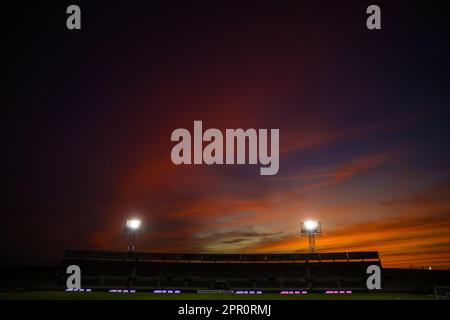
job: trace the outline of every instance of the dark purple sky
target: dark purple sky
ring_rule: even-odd
[[[67,1],[30,3],[7,8],[6,33],[3,40],[7,58],[3,59],[4,99],[2,114],[2,169],[3,197],[0,221],[0,243],[2,264],[58,263],[65,248],[124,250],[127,242],[122,233],[123,222],[131,215],[141,216],[146,228],[138,240],[138,251],[291,252],[306,250],[306,244],[298,236],[299,222],[309,218],[322,220],[325,233],[318,250],[380,250],[385,265],[450,267],[449,75],[448,13],[443,2],[410,1],[378,2],[382,9],[382,30],[370,31],[365,28],[365,9],[372,2],[358,1],[333,2],[233,1],[127,1],[120,4],[103,1],[77,1],[82,10],[82,31],[68,31],[65,25]],[[281,154],[279,175],[261,178],[258,166],[174,166],[170,159],[172,130],[183,127],[192,130],[193,120],[202,120],[205,128],[279,128]]]

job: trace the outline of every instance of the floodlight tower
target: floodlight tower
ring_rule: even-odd
[[[322,231],[321,222],[310,220],[301,223],[300,230],[301,228],[301,236],[304,237],[308,237],[309,241],[309,250],[312,254],[316,252],[316,245],[315,241],[316,237],[320,237],[322,235]]]
[[[130,219],[126,221],[126,225],[124,229],[124,233],[129,235],[128,248],[128,252],[131,253],[135,251],[135,243],[136,235],[139,231],[139,229],[141,225],[141,221],[138,219]]]

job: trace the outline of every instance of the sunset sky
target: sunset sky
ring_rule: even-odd
[[[423,1],[409,5],[381,3],[383,30],[369,31],[365,26],[367,2],[347,0],[345,5],[304,2],[200,2],[172,1],[150,2],[128,1],[120,5],[80,1],[83,22],[81,31],[68,31],[65,26],[67,3],[42,3],[30,5],[17,4],[9,10],[4,76],[7,80],[2,118],[2,183],[4,188],[0,224],[1,263],[11,264],[39,264],[60,263],[65,249],[126,250],[128,241],[122,231],[126,218],[136,216],[143,220],[144,230],[137,240],[137,251],[176,252],[306,252],[307,240],[299,237],[299,223],[307,218],[321,220],[324,233],[317,243],[319,252],[378,250],[384,267],[450,268],[450,90],[450,46],[445,31],[449,13]],[[193,129],[193,120],[202,120],[204,128],[280,128],[280,170],[276,176],[259,176],[259,165],[173,165],[170,159],[172,130],[179,128]]]

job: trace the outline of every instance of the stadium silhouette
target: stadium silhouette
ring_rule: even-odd
[[[5,290],[43,291],[48,290],[66,290],[66,268],[70,265],[78,265],[81,269],[81,283],[83,290],[118,292],[132,292],[139,291],[159,293],[224,293],[261,294],[268,293],[291,294],[320,293],[348,294],[369,291],[366,284],[368,275],[365,271],[369,265],[378,265],[382,271],[382,292],[433,294],[435,286],[448,286],[450,282],[450,272],[446,270],[408,269],[398,269],[382,268],[379,252],[302,253],[298,254],[207,254],[161,253],[94,251],[66,250],[61,266],[35,268],[8,268],[2,272],[0,280],[0,289]]]

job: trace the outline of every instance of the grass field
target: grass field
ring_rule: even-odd
[[[379,293],[360,293],[337,295],[331,295],[316,293],[312,293],[304,295],[287,295],[273,294],[251,295],[219,294],[197,294],[193,293],[171,294],[157,294],[141,292],[133,293],[83,292],[45,291],[39,291],[35,292],[16,292],[0,293],[0,300],[425,300],[434,299],[434,296],[419,295],[411,294]]]

